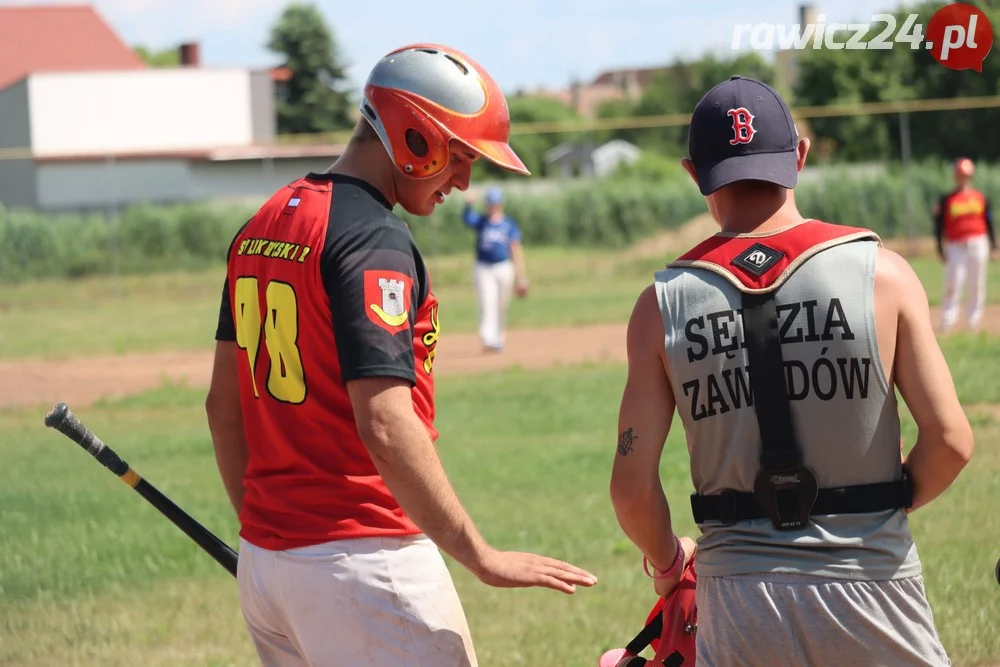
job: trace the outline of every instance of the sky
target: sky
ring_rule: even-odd
[[[430,1],[386,0],[377,3],[315,0],[336,38],[354,90],[361,88],[368,71],[383,54],[403,44],[421,41],[447,44],[462,51],[482,64],[508,93],[539,88],[566,88],[574,78],[587,82],[606,69],[662,65],[677,58],[694,59],[709,52],[725,56],[733,54],[731,43],[735,24],[761,22],[791,24],[798,22],[800,1],[761,0],[754,9],[746,0],[472,0],[461,3],[439,0],[435,12]],[[280,58],[266,49],[269,31],[290,0],[94,0],[90,3],[126,43],[160,50],[187,41],[199,42],[203,66],[269,67],[280,63]],[[831,0],[811,3],[830,22],[870,22],[873,14],[897,8],[900,0]],[[66,2],[0,0],[0,5],[52,5]]]

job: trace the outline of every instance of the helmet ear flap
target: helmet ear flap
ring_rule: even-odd
[[[448,143],[443,132],[424,115],[405,100],[396,98],[395,105],[388,100],[383,106],[388,113],[380,115],[373,104],[367,99],[362,102],[361,109],[362,113],[374,128],[397,168],[408,176],[415,178],[424,178],[436,175],[448,164]]]

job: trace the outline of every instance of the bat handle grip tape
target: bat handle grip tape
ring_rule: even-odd
[[[46,425],[59,431],[81,446],[103,465],[119,477],[125,475],[129,470],[129,465],[115,452],[102,441],[73,414],[65,403],[58,403],[50,410],[45,419]]]

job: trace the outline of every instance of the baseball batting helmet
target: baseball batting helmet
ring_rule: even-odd
[[[397,49],[383,57],[370,73],[363,91],[361,113],[375,130],[397,168],[409,177],[430,178],[446,167],[450,156],[449,139],[457,140],[479,155],[507,170],[526,175],[531,173],[508,144],[510,132],[509,110],[504,95],[492,77],[475,61],[455,49],[437,44],[414,44]]]

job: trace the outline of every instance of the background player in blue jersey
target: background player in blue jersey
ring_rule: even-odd
[[[473,209],[474,197],[469,197],[462,215],[465,224],[476,231],[476,257],[474,267],[474,279],[479,305],[479,334],[483,344],[488,351],[502,351],[507,314],[511,295],[515,293],[520,297],[527,295],[528,287],[520,229],[514,220],[504,212],[502,191],[498,188],[489,188],[485,198],[486,208],[483,214]]]

